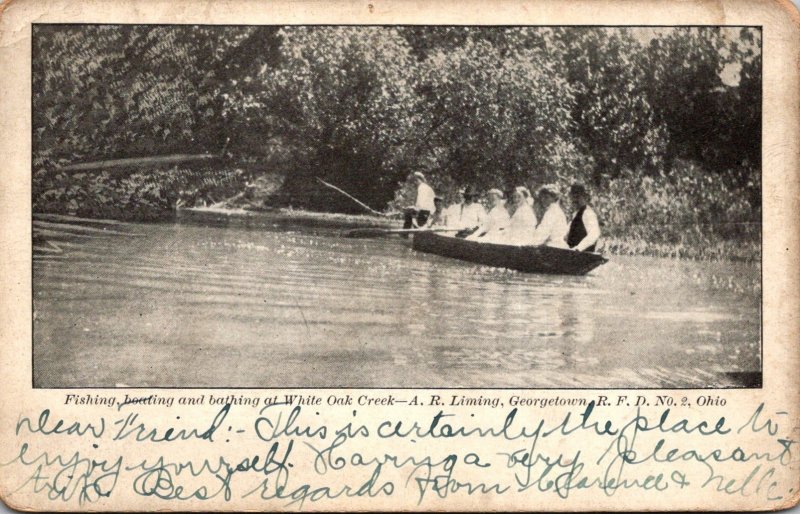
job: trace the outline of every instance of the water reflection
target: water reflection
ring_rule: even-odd
[[[695,387],[743,385],[742,377],[760,370],[760,286],[757,266],[618,257],[587,277],[527,275],[413,252],[405,241],[343,239],[334,231],[140,224],[134,228],[148,237],[135,239],[101,237],[84,239],[56,258],[36,257],[34,264],[35,313],[34,356],[37,387],[140,385],[145,386],[332,387],[341,386],[468,387]]]

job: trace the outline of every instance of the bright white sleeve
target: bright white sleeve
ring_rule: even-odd
[[[488,211],[485,216],[483,222],[478,230],[473,234],[477,236],[481,236],[491,232],[495,232],[504,229],[508,224],[509,219],[507,213],[500,208],[496,207]]]
[[[435,206],[434,202],[435,194],[434,190],[426,184],[421,184],[418,188],[415,208],[418,210],[426,210],[431,212],[431,213],[435,211]]]
[[[510,219],[506,211],[502,210],[495,218],[493,222],[493,229],[503,229],[507,227],[509,223]]]
[[[479,224],[479,225],[483,225],[486,221],[488,216],[486,211],[484,207],[480,205],[478,210],[477,208],[477,216]]]
[[[542,245],[547,241],[552,231],[553,219],[552,212],[549,210],[545,212],[541,221],[534,231],[533,236],[532,245]]]
[[[583,214],[582,219],[585,228],[587,232],[587,234],[576,247],[577,250],[582,251],[596,243],[600,236],[600,229],[598,220],[595,212],[591,209],[586,209]]]

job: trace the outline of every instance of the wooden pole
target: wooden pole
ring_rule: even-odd
[[[175,164],[185,162],[214,159],[220,156],[213,154],[176,154],[174,155],[117,159],[71,164],[59,168],[60,171],[90,171],[117,167],[136,166],[167,164]]]
[[[457,232],[461,229],[435,228],[437,229],[392,229],[370,228],[362,228],[360,229],[353,229],[344,233],[344,237],[357,238],[379,237],[384,235],[399,234],[410,234],[426,232],[433,232],[437,233],[446,232]]]
[[[328,187],[335,190],[349,198],[365,209],[374,214],[381,216],[387,216],[387,214],[376,211],[366,204],[362,202],[356,198],[345,191],[323,180],[318,177],[315,177],[319,182]]]

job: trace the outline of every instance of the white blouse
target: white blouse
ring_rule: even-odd
[[[558,202],[553,202],[547,209],[542,218],[533,235],[533,245],[545,245],[558,248],[568,248],[566,238],[569,231],[569,226],[567,223],[566,216]]]
[[[483,206],[478,203],[473,203],[468,205],[464,204],[455,204],[448,209],[447,220],[447,226],[454,228],[462,229],[479,227],[483,224],[486,217],[486,212]]]
[[[537,221],[533,208],[529,204],[525,203],[518,206],[510,219],[508,226],[500,232],[497,232],[497,237],[492,237],[491,242],[514,245],[529,245],[533,244],[533,235]]]
[[[489,234],[506,228],[510,221],[509,213],[501,203],[491,208],[485,218],[484,222],[476,232],[468,237],[466,239],[475,240],[482,240],[481,234],[489,235]]]

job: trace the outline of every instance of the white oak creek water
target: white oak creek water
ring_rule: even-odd
[[[287,226],[260,228],[205,226],[189,224],[119,224],[114,230],[141,233],[146,237],[101,236],[77,238],[59,243],[64,253],[34,256],[34,382],[37,387],[177,386],[182,387],[506,387],[521,388],[700,387],[757,385],[760,378],[760,266],[732,262],[713,263],[642,257],[613,256],[610,262],[584,277],[530,275],[413,252],[404,238],[342,239],[338,230]]]

